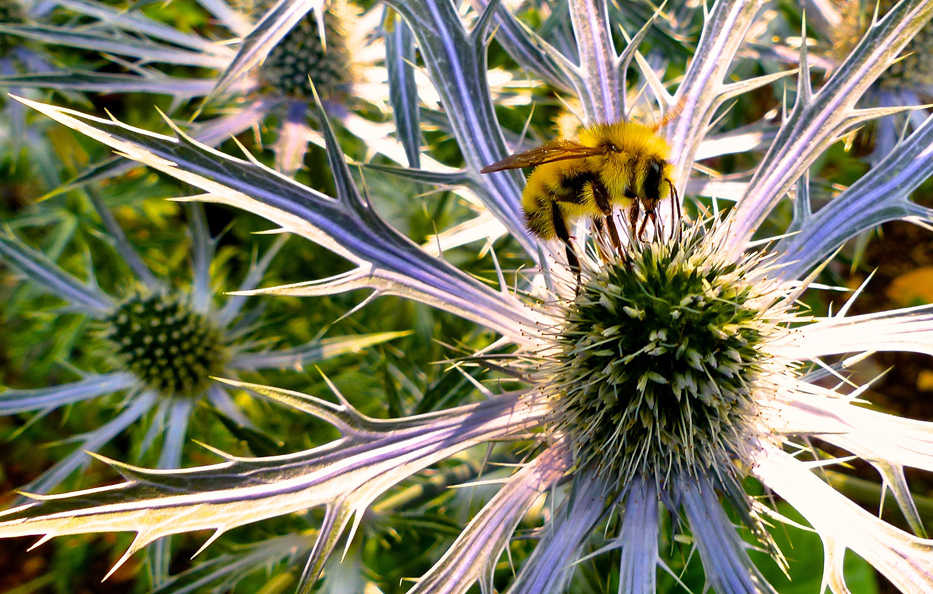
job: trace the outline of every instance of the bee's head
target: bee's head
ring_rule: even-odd
[[[658,159],[649,159],[646,164],[645,175],[642,186],[646,198],[656,201],[667,198],[671,196],[673,182],[671,181],[672,167],[669,162]]]
[[[661,199],[662,187],[664,176],[664,167],[665,163],[656,159],[649,159],[647,165],[643,186],[646,198],[656,201]]]

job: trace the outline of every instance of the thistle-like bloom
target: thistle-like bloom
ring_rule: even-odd
[[[45,493],[90,460],[85,453],[96,451],[147,413],[155,411],[150,433],[144,437],[143,450],[164,432],[159,466],[174,467],[180,463],[190,417],[198,400],[204,398],[237,423],[251,425],[220,382],[213,377],[234,375],[241,371],[297,367],[399,336],[399,332],[320,339],[285,350],[270,350],[257,340],[257,312],[247,307],[248,298],[237,294],[219,302],[213,295],[216,281],[210,272],[214,249],[200,205],[190,206],[192,249],[192,283],[188,290],[156,277],[135,250],[109,210],[96,197],[92,199],[117,252],[134,274],[118,283],[124,292],[112,296],[101,290],[93,278],[83,283],[41,253],[9,234],[0,235],[0,260],[23,272],[24,282],[33,282],[67,303],[69,310],[79,312],[96,321],[99,351],[109,368],[100,372],[86,371],[77,382],[34,389],[10,389],[0,393],[0,414],[6,415],[37,411],[43,415],[57,408],[115,393],[126,393],[122,409],[112,420],[80,437],[73,451],[25,488],[33,492]],[[259,283],[283,242],[280,238],[261,258],[253,262],[239,289],[250,290]]]
[[[362,16],[344,0],[313,2],[315,8],[272,46],[255,39],[254,26],[275,3],[206,1],[201,4],[223,29],[221,34],[243,39],[238,53],[230,41],[176,29],[133,8],[125,11],[94,0],[65,1],[59,5],[89,21],[80,25],[53,25],[37,22],[0,21],[0,36],[7,41],[19,36],[44,43],[104,52],[129,68],[127,74],[76,69],[60,70],[46,64],[32,65],[28,74],[1,73],[0,84],[16,89],[34,87],[107,93],[128,92],[171,95],[177,104],[196,98],[214,98],[221,115],[201,124],[194,135],[211,146],[260,124],[274,114],[281,122],[275,146],[277,169],[292,172],[300,168],[309,142],[323,143],[308,121],[308,108],[312,83],[345,127],[364,141],[369,150],[386,152],[396,159],[405,159],[401,145],[387,138],[393,126],[369,121],[356,114],[357,109],[369,105],[384,112],[390,98],[383,69],[375,65],[385,54],[381,38],[373,34],[380,14],[375,9]],[[192,76],[168,75],[158,67],[191,67]],[[256,58],[257,42],[268,55],[260,66]],[[194,69],[213,69],[214,77],[193,74]],[[95,178],[112,171],[108,168],[91,172]]]
[[[794,304],[837,248],[860,232],[891,218],[931,222],[932,212],[909,201],[910,192],[933,173],[933,118],[929,118],[860,181],[813,213],[805,175],[813,161],[846,130],[877,115],[854,105],[933,13],[933,3],[903,0],[875,24],[826,83],[814,91],[803,53],[794,103],[734,209],[681,229],[670,220],[624,245],[603,234],[604,224],[575,229],[581,281],[562,259],[562,245],[545,245],[526,231],[521,206],[521,173],[513,170],[481,175],[478,170],[508,154],[486,87],[484,52],[490,31],[523,67],[574,91],[589,123],[618,121],[626,112],[626,67],[634,58],[659,105],[675,112],[665,129],[681,195],[722,103],[775,77],[725,83],[732,63],[763,2],[719,1],[708,11],[696,52],[673,94],[635,50],[644,30],[618,55],[604,2],[570,1],[574,57],[543,41],[494,2],[479,13],[470,29],[450,1],[391,2],[409,23],[439,92],[467,165],[457,178],[407,172],[424,181],[473,184],[490,212],[527,252],[530,263],[511,287],[500,270],[496,290],[427,253],[383,222],[358,190],[329,127],[323,127],[338,196],[325,196],[256,163],[215,152],[180,133],[168,137],[79,112],[33,102],[28,105],[132,158],[203,189],[202,199],[247,209],[348,259],[356,268],[340,276],[265,290],[277,294],[322,295],[362,288],[414,299],[474,321],[503,335],[493,347],[479,354],[520,381],[497,393],[477,382],[478,401],[427,415],[389,420],[366,418],[336,389],[336,400],[230,381],[327,421],[341,431],[341,438],[311,450],[272,458],[227,457],[216,465],[162,472],[109,461],[126,479],[117,485],[41,498],[0,515],[0,536],[54,536],[83,532],[132,530],[137,535],[123,559],[160,536],[192,530],[214,530],[208,543],[237,525],[322,505],[326,512],[304,572],[300,590],[309,592],[348,525],[350,541],[369,504],[399,481],[463,450],[486,442],[516,441],[528,455],[410,592],[466,592],[477,579],[490,592],[493,569],[521,519],[543,495],[555,498],[539,540],[509,586],[509,592],[561,591],[591,541],[614,529],[599,551],[620,548],[619,592],[652,592],[656,588],[664,513],[689,529],[709,586],[717,592],[772,591],[726,511],[730,507],[780,563],[764,523],[787,520],[743,491],[750,476],[797,509],[825,544],[823,586],[844,593],[843,557],[851,549],[906,593],[933,590],[933,541],[927,540],[902,470],[907,466],[933,471],[933,425],[876,412],[859,401],[864,389],[825,381],[845,374],[845,355],[892,349],[933,354],[933,309],[929,306],[857,316],[808,314]],[[855,505],[813,471],[843,460],[809,453],[825,443],[873,464],[895,496],[914,534],[898,529]],[[753,237],[771,212],[796,187],[793,224],[788,235],[765,244]]]
[[[903,50],[903,56],[881,75],[866,95],[863,104],[884,108],[917,105],[933,97],[933,31],[928,26],[920,31]],[[814,25],[830,43],[827,53],[831,67],[839,64],[874,21],[892,7],[894,2],[884,0],[877,5],[856,0],[834,0],[830,2],[810,2],[808,9],[812,11]],[[879,119],[875,139],[875,148],[871,158],[872,162],[878,162],[893,149],[902,131],[896,117],[890,116]],[[924,122],[924,116],[920,110],[908,114],[906,130],[911,131]]]

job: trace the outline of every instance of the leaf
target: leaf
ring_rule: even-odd
[[[863,177],[814,214],[803,220],[793,221],[799,228],[795,234],[780,241],[775,249],[785,266],[780,273],[787,278],[797,278],[822,262],[848,240],[861,232],[891,220],[901,219],[920,224],[933,224],[933,210],[909,201],[910,194],[933,173],[933,115],[929,115],[915,131]]]
[[[170,77],[154,73],[145,76],[76,70],[22,74],[0,77],[0,86],[15,87],[32,87],[92,91],[105,93],[134,92],[161,94],[170,94],[180,99],[186,99],[204,95],[209,92],[213,84],[209,79],[190,79]]]
[[[933,4],[927,0],[901,0],[879,21],[871,26],[856,47],[818,92],[809,97],[809,71],[805,58],[806,44],[802,44],[802,60],[798,77],[798,95],[791,113],[781,127],[769,150],[760,163],[750,183],[750,190],[731,214],[731,223],[726,249],[735,254],[744,250],[746,243],[768,214],[823,151],[845,131],[864,120],[854,108],[857,102],[912,38],[933,16]]]
[[[135,385],[137,381],[132,374],[121,372],[108,373],[110,374],[93,375],[79,381],[45,388],[26,390],[7,390],[0,393],[0,414],[4,415],[40,409],[48,411],[60,406],[93,398],[106,394],[129,388]]]
[[[27,275],[29,279],[42,285],[54,295],[68,301],[75,307],[94,317],[102,317],[111,311],[114,306],[113,300],[99,289],[95,283],[83,283],[57,266],[42,253],[27,246],[12,236],[0,231],[0,256],[10,264]]]
[[[398,18],[392,9],[387,9],[385,20],[386,66],[388,73],[390,97],[397,133],[405,149],[408,165],[412,168],[420,168],[420,156],[421,134],[419,112],[419,102],[413,64],[415,57],[413,37],[408,24]]]
[[[420,2],[389,0],[388,4],[404,17],[411,27],[426,65],[442,101],[445,111],[457,117],[448,117],[451,128],[471,172],[488,191],[480,195],[486,206],[510,231],[521,243],[525,250],[533,259],[537,258],[536,242],[526,228],[521,207],[521,189],[523,182],[521,172],[514,170],[480,176],[479,171],[486,166],[502,159],[509,153],[492,105],[486,74],[486,40],[479,39],[466,30],[452,3],[444,0],[427,0]],[[488,5],[483,14],[490,18]]]
[[[313,545],[313,539],[304,535],[289,535],[257,542],[236,552],[221,555],[202,562],[172,577],[153,590],[152,594],[185,594],[204,591],[206,587],[213,585],[216,591],[225,591],[232,590],[236,584],[250,573],[267,568],[270,564],[285,560],[291,560],[309,551]]]
[[[409,594],[422,594],[428,592],[440,592],[459,594],[466,592],[475,581],[480,580],[482,592],[491,592],[491,572],[518,523],[538,497],[561,478],[571,465],[571,454],[565,443],[560,442],[551,446],[527,464],[509,479],[498,492],[471,521],[437,563],[409,590]]]
[[[261,458],[241,458],[214,451],[225,459],[222,463],[177,470],[150,470],[98,456],[126,478],[123,483],[58,495],[28,495],[34,501],[0,513],[0,538],[44,534],[40,542],[65,534],[126,531],[137,533],[131,545],[107,575],[112,574],[138,550],[162,536],[198,530],[214,530],[202,549],[228,530],[244,524],[324,505],[329,511],[315,546],[314,567],[320,567],[351,516],[359,516],[375,498],[404,478],[463,449],[492,440],[517,438],[544,420],[548,406],[508,394],[437,414],[386,421],[365,418],[344,400],[338,405],[293,392],[228,380],[231,385],[251,389],[260,394],[293,405],[335,425],[345,435],[339,439],[304,452]]]
[[[57,27],[42,25],[0,25],[0,33],[20,36],[44,42],[138,58],[147,62],[155,62],[212,68],[224,68],[228,63],[230,58],[197,51],[185,50],[172,45],[163,44],[144,39],[118,38],[108,34],[91,30],[82,30],[66,27]]]
[[[495,34],[496,40],[519,65],[560,90],[569,91],[572,87],[569,74],[565,71],[566,64],[552,55],[545,48],[548,44],[528,28],[508,10],[500,4],[494,15],[496,27]],[[473,3],[484,8],[491,3],[487,0],[478,0]]]
[[[443,260],[434,258],[384,222],[357,190],[329,125],[323,120],[322,125],[338,193],[337,200],[282,175],[251,158],[244,160],[231,157],[193,139],[174,127],[175,137],[148,132],[113,120],[106,120],[68,109],[17,98],[21,102],[78,131],[108,145],[127,156],[202,189],[207,193],[178,200],[215,202],[238,207],[271,220],[287,231],[304,237],[352,261],[358,269],[332,278],[270,289],[261,292],[298,295],[329,294],[371,287],[381,293],[402,295],[460,315],[492,328],[518,342],[526,342],[540,331],[534,321],[534,314],[515,297],[494,291]]]
[[[283,453],[284,442],[274,438],[263,432],[243,425],[219,411],[213,408],[208,408],[221,422],[228,431],[237,439],[243,442],[253,454],[260,457],[277,455]]]
[[[233,368],[244,369],[289,368],[302,369],[304,365],[338,356],[347,353],[356,353],[375,345],[398,338],[410,335],[412,331],[397,331],[324,338],[312,341],[302,346],[290,349],[251,353],[241,353],[236,356],[231,364]]]

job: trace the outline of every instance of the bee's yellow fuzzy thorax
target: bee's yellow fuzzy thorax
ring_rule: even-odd
[[[618,122],[610,124],[598,124],[582,130],[579,135],[579,140],[581,144],[594,147],[606,142],[611,142],[623,152],[644,157],[652,157],[662,161],[667,161],[670,153],[670,147],[664,138],[658,135],[653,128],[637,122]]]
[[[614,208],[633,209],[630,215],[634,232],[639,207],[653,218],[659,201],[669,197],[671,192],[671,165],[667,160],[670,150],[666,140],[657,134],[655,129],[636,122],[618,122],[589,127],[581,131],[577,141],[560,140],[509,158],[506,162],[509,167],[539,162],[527,181],[522,197],[522,204],[528,228],[537,236],[546,240],[557,238],[568,244],[574,223],[583,218],[608,217]]]

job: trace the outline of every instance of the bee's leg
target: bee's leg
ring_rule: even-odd
[[[612,207],[609,196],[609,193],[605,185],[598,180],[591,183],[595,203],[604,216],[607,229],[608,229],[611,241],[618,254],[622,255],[622,248],[621,243],[615,223],[612,218]]]
[[[636,197],[633,201],[628,213],[631,230],[631,237],[633,241],[637,239],[637,233],[636,235],[638,216],[639,218],[640,206],[640,202]]]
[[[641,240],[646,227],[646,225],[649,219],[652,221],[655,227],[655,236],[657,236],[658,228],[658,221],[657,216],[654,210],[645,210],[645,216],[639,229],[637,236],[639,240]]]
[[[579,294],[581,282],[581,270],[579,260],[569,240],[564,241],[566,255],[570,268],[574,271],[575,277],[575,295]]]
[[[644,218],[642,219],[642,223],[639,228],[636,236],[639,240],[643,240],[643,234],[650,216],[650,211],[646,211]]]
[[[679,228],[679,224],[680,220],[678,215],[675,212],[675,207],[678,212],[679,210],[679,205],[676,205],[676,201],[672,195],[670,199],[672,203],[671,208],[671,220],[675,230]]]
[[[556,201],[551,202],[552,216],[552,220],[557,237],[564,243],[569,267],[575,272],[576,282],[575,294],[579,293],[581,278],[581,271],[579,259],[575,253],[563,215]]]
[[[654,236],[658,238],[664,238],[663,217],[659,217],[656,210],[652,210],[651,216],[650,217],[655,227],[654,232]],[[656,207],[658,206],[656,202]]]
[[[593,217],[592,219],[592,223],[594,227],[598,233],[602,233],[603,229],[602,221],[597,217]]]
[[[605,216],[606,223],[613,246],[620,255],[624,252],[623,251],[617,228],[611,214]]]

